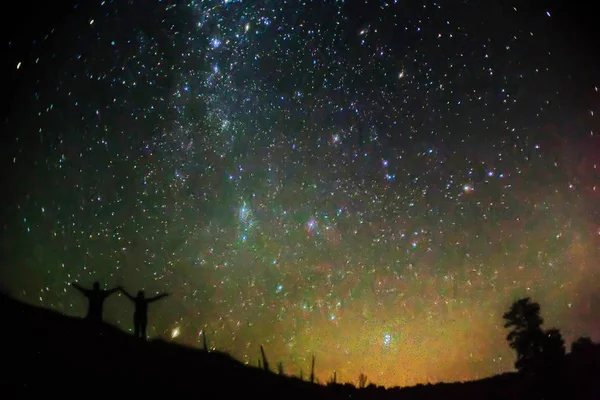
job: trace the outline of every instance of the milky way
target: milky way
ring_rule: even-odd
[[[12,144],[5,156],[11,178],[4,215],[2,280],[7,291],[22,299],[76,316],[85,314],[85,298],[68,285],[76,281],[88,287],[96,280],[109,287],[121,284],[130,291],[169,292],[173,295],[151,306],[149,335],[199,346],[204,333],[210,346],[256,366],[262,344],[272,364],[282,361],[287,374],[307,374],[314,353],[319,381],[325,382],[335,369],[339,380],[355,382],[362,371],[374,382],[388,386],[479,378],[512,369],[514,358],[507,344],[501,316],[513,300],[527,295],[540,303],[547,327],[558,326],[568,341],[583,334],[600,340],[600,327],[590,315],[598,306],[600,218],[597,208],[600,190],[599,92],[594,83],[584,82],[577,63],[559,34],[551,10],[525,10],[488,1],[408,2],[385,1],[368,3],[221,0],[180,4],[153,1],[151,6],[106,1],[79,8],[34,44],[29,56],[11,66],[15,74],[27,74],[10,126]],[[107,300],[104,319],[127,330],[132,329],[130,303],[120,295]]]

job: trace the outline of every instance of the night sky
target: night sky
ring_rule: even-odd
[[[593,38],[585,37],[584,24],[556,2],[532,6],[516,1],[243,1],[137,2],[96,0],[76,7],[65,1],[62,10],[21,5],[25,14],[5,16],[20,22],[3,45],[8,54],[9,105],[3,109],[1,279],[3,290],[20,299],[74,316],[84,316],[87,300],[69,285],[73,281],[89,288],[96,279],[108,288],[121,284],[132,293],[143,288],[150,295],[167,290],[172,296],[151,305],[149,335],[198,346],[205,332],[210,346],[256,366],[262,343],[272,365],[282,360],[286,373],[309,372],[311,354],[316,356],[317,376],[323,383],[336,369],[338,380],[355,382],[362,371],[375,383],[387,386],[480,378],[513,369],[514,356],[505,340],[502,314],[516,298],[529,296],[540,303],[547,327],[559,327],[568,342],[584,334],[600,341],[600,210],[600,70]],[[123,296],[114,295],[105,303],[105,320],[131,330],[133,307]]]

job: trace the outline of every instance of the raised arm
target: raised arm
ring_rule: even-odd
[[[70,285],[85,295],[87,295],[88,291],[88,290],[80,286],[78,283],[74,282]]]
[[[153,297],[146,300],[149,302],[153,302],[161,299],[169,295],[168,293],[163,293]]]
[[[116,292],[121,290],[122,292],[122,288],[120,286],[113,289],[105,291],[105,296],[107,297],[115,293]]]
[[[119,290],[127,297],[132,301],[135,301],[135,298],[128,293],[124,288],[120,287],[118,287],[117,290]]]

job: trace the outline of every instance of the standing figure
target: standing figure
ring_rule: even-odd
[[[145,298],[145,294],[143,290],[138,291],[136,298],[132,296],[122,288],[120,288],[123,294],[129,298],[135,304],[134,319],[134,336],[146,340],[146,332],[148,320],[148,304],[169,295],[164,293],[151,298]]]
[[[100,285],[98,281],[93,283],[93,289],[86,289],[82,287],[76,283],[72,283],[72,285],[75,289],[79,290],[82,294],[88,298],[88,312],[86,316],[86,319],[98,322],[101,322],[103,318],[102,316],[103,312],[103,303],[106,298],[120,289],[119,287],[111,290],[101,290]]]

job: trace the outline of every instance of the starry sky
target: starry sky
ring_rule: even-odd
[[[372,382],[388,386],[481,378],[513,369],[514,357],[507,344],[501,316],[514,300],[528,295],[540,303],[547,327],[559,327],[568,343],[582,334],[599,341],[600,157],[600,81],[593,46],[558,2],[478,1],[159,1],[95,1],[29,10],[22,29],[5,42],[12,98],[5,109],[3,146],[1,289],[18,298],[74,316],[85,315],[86,299],[69,286],[72,281],[88,287],[97,279],[108,288],[121,284],[131,292],[144,288],[149,295],[167,290],[172,296],[151,305],[149,335],[199,347],[204,333],[211,347],[228,352],[241,361],[256,364],[263,344],[272,366],[281,360],[287,373],[307,375],[313,353],[322,383],[336,370],[339,381],[355,382],[362,371]],[[117,294],[105,303],[105,320],[128,330],[132,329],[132,305]]]

